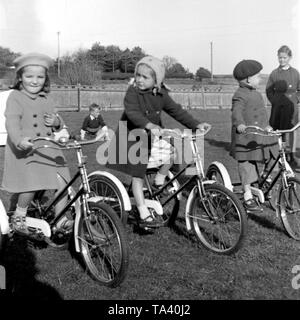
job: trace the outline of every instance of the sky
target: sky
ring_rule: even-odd
[[[195,73],[199,67],[203,67],[217,74],[231,74],[235,65],[242,59],[254,59],[260,61],[264,67],[262,72],[267,74],[277,67],[277,51],[281,45],[287,45],[292,49],[293,57],[291,64],[300,70],[300,0],[171,0],[5,0],[0,0],[0,46],[19,53],[38,52],[45,53],[55,59],[66,54],[71,54],[80,49],[90,49],[95,42],[100,42],[103,46],[116,45],[122,50],[138,46],[142,48],[146,54],[151,54],[161,59],[165,56],[173,57],[191,72]]]

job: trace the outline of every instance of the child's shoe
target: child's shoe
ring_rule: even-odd
[[[29,231],[26,222],[26,216],[21,216],[17,215],[19,216],[11,216],[10,220],[11,222],[11,226],[14,231],[24,234],[29,234]]]
[[[248,214],[249,213],[258,213],[263,211],[262,207],[259,205],[257,203],[252,197],[251,199],[247,200],[244,201],[244,206]]]

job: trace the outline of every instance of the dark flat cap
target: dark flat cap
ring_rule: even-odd
[[[239,81],[245,79],[258,73],[262,70],[263,67],[261,63],[255,60],[242,60],[236,65],[233,71],[233,75],[235,79]]]

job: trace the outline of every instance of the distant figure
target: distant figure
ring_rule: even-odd
[[[80,133],[80,136],[82,140],[84,139],[88,140],[96,138],[98,134],[103,133],[101,132],[105,133],[106,138],[108,135],[108,129],[105,122],[102,117],[100,113],[100,106],[95,103],[94,103],[90,105],[89,110],[89,115],[84,119]]]
[[[277,144],[273,137],[264,137],[251,134],[247,135],[243,134],[247,126],[252,125],[258,126],[267,130],[273,129],[268,124],[268,117],[263,98],[261,94],[257,91],[260,81],[260,72],[263,67],[258,61],[252,60],[243,60],[235,66],[233,73],[234,77],[239,83],[239,87],[234,94],[232,101],[232,121],[231,150],[230,154],[238,161],[238,170],[242,185],[244,194],[244,206],[247,212],[260,212],[261,208],[257,204],[253,197],[251,189],[251,184],[257,181],[258,177],[257,172],[257,163],[264,163],[270,165],[273,163],[277,154]]]
[[[292,52],[290,48],[284,45],[285,46],[280,47],[277,52],[279,64],[278,68],[272,71],[267,82],[266,91],[267,96],[272,106],[270,118],[269,122],[273,129],[289,129],[298,123],[298,107],[300,92],[300,79],[299,72],[294,68],[290,66],[290,61],[292,57]],[[289,144],[291,151],[290,164],[293,166],[299,166],[299,160],[295,157],[296,149],[296,132],[289,134]]]

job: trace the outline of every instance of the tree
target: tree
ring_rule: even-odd
[[[174,64],[167,70],[166,75],[167,78],[192,78],[193,76],[192,74],[179,63],[178,62]]]
[[[5,48],[0,46],[0,67],[9,67],[13,65],[13,60],[19,56],[21,55],[19,53],[15,53],[10,50],[11,49]]]
[[[210,71],[202,67],[200,67],[196,72],[195,77],[196,75],[196,80],[202,81],[203,78],[210,78],[211,76],[211,75]]]
[[[114,72],[120,68],[121,52],[122,54],[122,52],[118,46],[111,45],[106,47],[104,59],[104,67],[103,71],[108,72]]]
[[[99,43],[101,42],[97,42],[93,44],[90,50],[89,49],[87,53],[88,57],[88,60],[93,62],[96,70],[100,71],[103,70],[104,64],[105,64],[106,48]]]
[[[168,56],[164,56],[162,59],[162,60],[164,64],[166,69],[166,73],[168,73],[171,68],[177,63],[177,60],[175,58]]]

